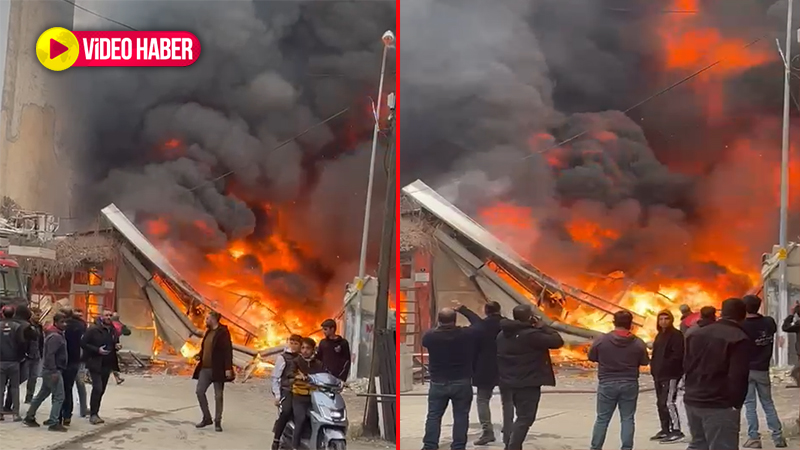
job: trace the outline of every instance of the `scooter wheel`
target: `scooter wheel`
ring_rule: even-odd
[[[327,450],[346,450],[347,446],[346,441],[342,440],[333,440],[329,442]]]

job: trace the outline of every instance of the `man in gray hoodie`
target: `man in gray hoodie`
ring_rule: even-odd
[[[49,430],[63,432],[68,430],[60,423],[59,418],[65,396],[62,372],[67,368],[68,359],[66,341],[63,335],[63,331],[66,326],[66,316],[61,313],[56,313],[53,318],[53,325],[45,329],[44,347],[42,361],[42,374],[43,384],[39,391],[33,399],[24,421],[25,425],[32,427],[40,427],[35,418],[36,412],[43,402],[52,395],[50,417],[44,424],[49,426]]]
[[[621,450],[632,450],[635,430],[634,422],[639,392],[639,367],[648,365],[650,361],[644,341],[631,333],[633,318],[631,313],[623,310],[615,313],[613,319],[615,330],[598,337],[589,349],[588,360],[598,364],[597,414],[590,445],[590,450],[602,450],[609,424],[615,410],[619,408],[621,424]]]

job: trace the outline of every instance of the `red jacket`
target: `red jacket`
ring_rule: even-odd
[[[681,320],[680,325],[681,333],[685,333],[687,329],[695,325],[700,318],[701,317],[699,312],[693,312]]]

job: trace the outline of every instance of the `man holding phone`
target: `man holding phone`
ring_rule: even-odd
[[[104,310],[99,320],[89,327],[82,339],[81,346],[84,352],[85,365],[90,375],[92,387],[90,399],[90,423],[95,425],[105,423],[99,415],[99,411],[111,372],[119,370],[117,352],[119,346],[112,319],[114,311]]]

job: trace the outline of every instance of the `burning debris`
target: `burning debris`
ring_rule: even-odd
[[[420,177],[445,198],[454,203],[543,273],[588,295],[562,295],[550,288],[545,296],[515,267],[498,265],[497,275],[530,301],[539,302],[550,317],[588,330],[605,331],[613,327],[607,318],[609,303],[633,311],[645,339],[655,333],[655,311],[686,303],[696,309],[759,287],[760,255],[772,247],[777,229],[780,156],[780,62],[771,37],[784,29],[771,21],[769,9],[787,2],[743,2],[732,8],[730,3],[672,0],[619,12],[610,1],[525,1],[490,7],[479,2],[440,2],[419,1],[401,11],[406,43],[400,50],[406,64],[401,82],[404,91],[419,100],[405,107],[402,172],[409,182]],[[790,179],[792,193],[800,188],[800,148],[794,147]],[[652,95],[708,66],[706,70],[655,100]],[[800,227],[800,203],[792,202],[791,230]],[[474,22],[493,30],[490,36],[473,34]],[[663,13],[665,9],[692,13]],[[623,112],[607,110],[632,106]]]

